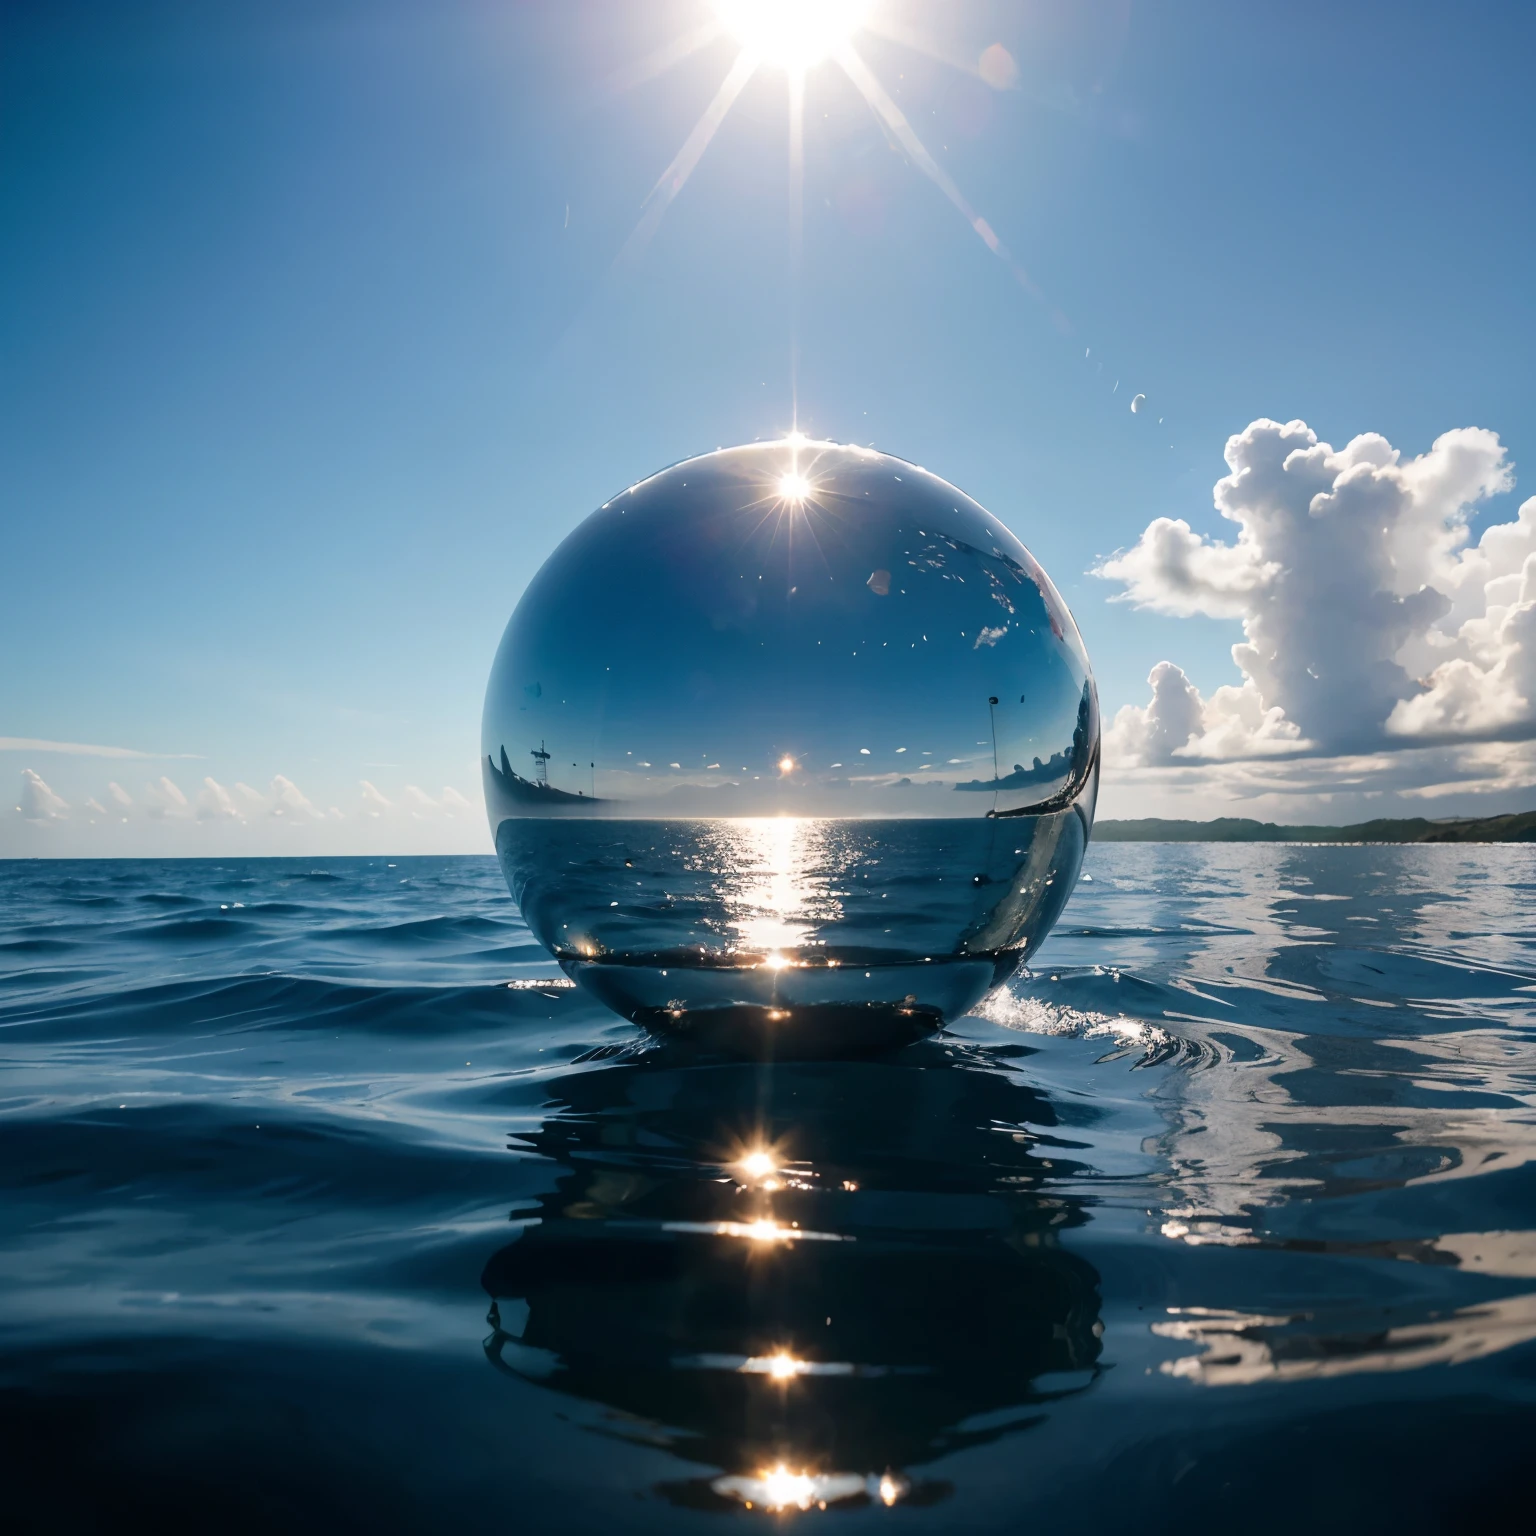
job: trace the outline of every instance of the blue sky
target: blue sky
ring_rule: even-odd
[[[573,524],[626,483],[689,454],[789,426],[786,83],[759,69],[637,261],[614,271],[647,194],[729,69],[737,45],[726,37],[638,85],[622,75],[714,14],[708,0],[546,4],[309,0],[211,5],[11,3],[0,16],[0,644],[0,772],[26,812],[0,815],[0,853],[487,848],[475,765],[481,694],[499,635],[528,578]],[[1425,504],[1403,519],[1462,519],[1472,545],[1536,488],[1513,468],[1536,461],[1533,8],[1524,5],[1088,3],[898,5],[877,8],[966,65],[1000,43],[1019,71],[1008,90],[867,30],[856,46],[933,154],[1048,296],[1033,299],[887,135],[834,63],[808,75],[800,426],[916,460],[961,485],[1023,537],[1074,607],[1123,750],[1106,809],[1350,819],[1357,810],[1438,814],[1536,804],[1515,650],[1468,660],[1507,695],[1467,704],[1432,670],[1476,640],[1436,631],[1405,668],[1444,708],[1409,746],[1391,721],[1374,747],[1300,727],[1271,737],[1309,767],[1255,778],[1255,749],[1156,749],[1148,670],[1174,661],[1188,743],[1215,742],[1214,691],[1244,682],[1229,653],[1248,613],[1231,588],[1181,605],[1147,559],[1111,581],[1088,572],[1166,517],[1230,543],[1236,532],[1211,504],[1227,440],[1259,419],[1302,420],[1328,444],[1381,433],[1407,462],[1457,427],[1496,433],[1504,455],[1457,507]],[[39,741],[167,756],[117,757],[39,747]],[[1495,625],[1492,596],[1470,617]]]

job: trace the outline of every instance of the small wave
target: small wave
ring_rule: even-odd
[[[53,938],[38,937],[6,941],[0,941],[0,952],[11,954],[43,954],[64,952],[77,947],[76,941]]]
[[[75,1196],[150,1190],[156,1199],[209,1197],[241,1191],[264,1202],[332,1207],[340,1200],[396,1209],[417,1198],[436,1203],[450,1178],[457,1193],[495,1199],[506,1187],[501,1155],[446,1145],[401,1121],[340,1116],[317,1104],[265,1102],[233,1104],[167,1102],[128,1106],[104,1105],[48,1119],[17,1111],[0,1118],[0,1188],[22,1198],[49,1189],[71,1190]]]
[[[63,1000],[44,1005],[15,1004],[6,1011],[5,1024],[20,1034],[49,1039],[150,1038],[199,1033],[228,1034],[267,1030],[303,1033],[316,1031],[435,1035],[504,1030],[526,1021],[548,1022],[552,1004],[563,1003],[568,995],[548,989],[509,992],[505,984],[442,986],[361,984],[269,973],[145,986],[125,992]]]
[[[81,966],[65,968],[42,968],[0,973],[0,988],[6,989],[38,991],[96,981],[108,973],[101,967]]]
[[[142,930],[141,936],[146,939],[163,941],[176,940],[227,939],[247,927],[240,917],[222,916],[178,919],[155,924]]]
[[[522,927],[510,919],[501,921],[481,916],[460,914],[418,918],[394,924],[338,927],[327,932],[327,939],[392,947],[403,942],[451,942],[474,938],[504,938]]]

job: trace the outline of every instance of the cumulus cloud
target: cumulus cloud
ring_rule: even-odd
[[[394,809],[393,803],[386,797],[368,780],[361,781],[363,809],[366,815],[375,818],[390,814]]]
[[[133,799],[121,785],[112,780],[101,797],[92,797],[85,802],[85,809],[107,818],[125,821],[136,808]]]
[[[404,792],[404,798],[408,812],[419,819],[423,814],[435,813],[439,808],[437,802],[416,785],[406,785]]]
[[[322,814],[289,778],[278,774],[272,781],[270,793],[270,814],[275,817],[293,820],[322,820]]]
[[[63,819],[68,815],[69,808],[67,802],[53,791],[45,781],[31,769],[23,769],[20,802],[16,808],[21,817],[30,821],[45,822]]]
[[[1161,661],[1148,674],[1152,695],[1148,706],[1123,705],[1105,730],[1105,757],[1110,763],[1153,765],[1205,759],[1226,759],[1291,754],[1308,746],[1278,705],[1266,709],[1253,681],[1219,687],[1207,701],[1182,669],[1170,661]]]
[[[441,804],[446,814],[453,816],[475,816],[481,814],[481,808],[452,787],[444,787]]]
[[[364,814],[373,818],[404,818],[419,821],[445,817],[452,819],[464,817],[473,818],[482,814],[482,808],[451,786],[445,786],[438,798],[417,785],[407,784],[396,801],[389,800],[371,781],[363,780],[361,800]]]
[[[261,789],[241,780],[222,782],[209,774],[189,788],[164,775],[130,793],[115,780],[90,795],[85,785],[66,799],[31,768],[23,771],[10,825],[64,823],[63,832],[85,853],[104,848],[180,853],[249,846],[250,851],[335,848],[339,838],[359,852],[388,844],[404,851],[473,844],[484,827],[484,805],[450,785],[435,793],[413,783],[385,793],[374,783],[362,781],[359,799],[330,805],[330,796],[311,798],[292,778],[278,773]]]
[[[1203,730],[1204,702],[1181,668],[1169,661],[1161,661],[1148,674],[1153,697],[1147,706],[1123,705],[1105,732],[1105,754],[1108,761],[1153,764],[1170,763],[1175,753],[1184,752],[1191,740]]]
[[[205,777],[196,805],[196,817],[202,821],[235,820],[243,819],[240,810],[228,790],[211,777]]]
[[[450,817],[481,815],[481,808],[451,786],[445,786],[440,797],[435,798],[416,785],[406,785],[403,795],[404,805],[411,815],[418,818],[425,816],[441,814]]]
[[[143,802],[146,813],[153,818],[180,817],[190,814],[191,810],[187,796],[169,777],[163,776],[158,780],[143,787]]]
[[[1123,763],[1149,765],[1294,754],[1353,755],[1441,740],[1536,733],[1536,499],[1526,502],[1514,521],[1490,527],[1469,547],[1468,521],[1481,502],[1514,486],[1512,468],[1496,434],[1479,428],[1461,428],[1438,437],[1427,453],[1407,460],[1378,434],[1362,434],[1337,451],[1302,422],[1257,420],[1225,445],[1229,474],[1215,485],[1215,508],[1238,529],[1233,541],[1207,538],[1179,519],[1155,519],[1134,546],[1101,563],[1094,574],[1124,584],[1122,599],[1159,613],[1241,619],[1245,638],[1231,650],[1244,681],[1203,698],[1179,667],[1165,662],[1152,670],[1150,703],[1120,709],[1107,732],[1106,749]]]

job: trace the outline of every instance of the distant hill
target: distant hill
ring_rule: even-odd
[[[1098,821],[1092,829],[1095,840],[1110,842],[1330,842],[1347,843],[1536,842],[1536,811],[1478,819],[1442,820],[1383,818],[1348,826],[1286,825],[1243,818],[1223,817],[1208,821],[1178,820],[1156,818]]]

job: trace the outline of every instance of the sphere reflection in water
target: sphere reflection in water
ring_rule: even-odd
[[[1099,720],[1092,673],[1075,624],[1045,573],[999,520],[936,475],[875,452],[795,439],[706,454],[632,487],[580,524],[536,575],[512,617],[493,665],[482,726],[486,799],[500,862],[532,931],[577,982],[633,1021],[738,1045],[832,1051],[911,1038],[967,1010],[1039,946],[1072,891],[1090,830],[1098,775]]]
[[[658,1050],[594,1071],[573,1071],[551,1085],[543,1123],[517,1140],[541,1159],[552,1181],[534,1209],[517,1212],[518,1237],[488,1256],[480,1278],[490,1301],[485,1352],[495,1367],[563,1394],[570,1419],[676,1456],[688,1469],[656,1490],[674,1504],[705,1510],[907,1505],[942,1499],[947,1488],[934,1463],[1042,1423],[1051,1404],[1094,1387],[1102,1356],[1099,1275],[1066,1237],[1088,1224],[1093,1206],[1076,1193],[1088,1171],[1061,1144],[1070,1135],[1051,1101],[984,1054],[917,1042],[908,1058],[759,1065]]]

